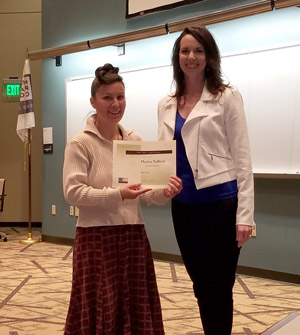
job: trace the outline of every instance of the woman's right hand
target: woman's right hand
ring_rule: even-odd
[[[129,199],[134,199],[141,194],[153,190],[150,188],[141,188],[141,183],[137,183],[135,184],[129,184],[125,185],[120,188],[120,192],[122,200]]]

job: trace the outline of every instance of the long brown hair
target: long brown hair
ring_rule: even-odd
[[[173,78],[176,84],[176,90],[174,94],[174,97],[178,98],[183,96],[185,92],[186,86],[184,74],[180,66],[179,61],[180,43],[182,38],[186,35],[191,35],[204,47],[207,65],[206,66],[205,73],[206,85],[209,92],[215,96],[224,91],[228,85],[224,84],[222,79],[221,72],[221,62],[220,53],[217,45],[213,37],[206,27],[202,26],[197,27],[186,27],[174,43],[172,55],[173,74]]]

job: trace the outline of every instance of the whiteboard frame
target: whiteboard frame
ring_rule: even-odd
[[[151,13],[161,11],[178,7],[191,4],[198,2],[203,2],[207,0],[188,0],[190,1],[182,0],[127,0],[126,3],[126,19],[129,19],[133,17],[140,16]]]

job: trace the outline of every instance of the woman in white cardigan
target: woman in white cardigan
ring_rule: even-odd
[[[184,30],[175,42],[172,58],[173,76],[176,86],[176,93],[161,100],[158,107],[159,133],[159,140],[175,139],[177,144],[177,175],[182,179],[183,191],[172,199],[172,214],[175,232],[184,263],[193,283],[194,292],[198,302],[203,327],[206,335],[231,335],[233,310],[232,290],[235,279],[235,273],[241,246],[250,238],[253,224],[254,202],[253,177],[247,127],[242,98],[237,90],[223,83],[221,75],[219,50],[213,37],[205,27],[191,27]]]
[[[67,202],[78,207],[79,211],[73,254],[73,273],[71,297],[64,335],[134,335],[164,335],[160,304],[151,251],[145,229],[140,206],[140,198],[151,204],[163,204],[181,190],[181,180],[175,176],[170,178],[169,186],[162,190],[142,189],[140,184],[130,184],[117,188],[112,188],[112,157],[114,140],[141,140],[140,136],[118,124],[123,116],[126,104],[124,84],[116,68],[109,64],[97,68],[91,90],[91,105],[96,109],[96,113],[88,118],[85,130],[73,137],[66,147],[63,174],[63,183],[64,195]]]

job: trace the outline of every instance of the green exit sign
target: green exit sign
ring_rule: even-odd
[[[6,84],[6,96],[20,96],[21,88],[21,84]]]
[[[18,78],[10,78],[6,79],[3,79],[2,86],[2,95],[3,101],[19,101],[20,97],[21,90],[22,80]]]

